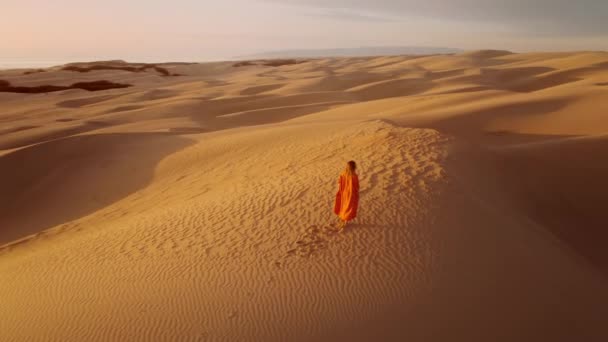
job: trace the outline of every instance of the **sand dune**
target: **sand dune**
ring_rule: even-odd
[[[450,55],[332,58],[269,62],[155,65],[181,77],[163,77],[156,69],[137,63],[118,70],[111,61],[81,73],[58,67],[24,75],[22,70],[0,71],[0,78],[17,87],[62,86],[101,79],[133,86],[94,93],[75,88],[44,94],[0,93],[0,320],[3,340],[116,340],[307,341],[311,340],[478,341],[604,341],[608,339],[608,256],[605,251],[608,190],[606,152],[608,145],[608,52],[518,54],[489,50]],[[342,235],[333,232],[331,207],[339,171],[350,158],[359,162],[361,185],[360,216]]]

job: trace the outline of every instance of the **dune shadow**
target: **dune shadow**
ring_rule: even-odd
[[[481,69],[481,74],[459,78],[459,80],[471,82],[494,89],[525,93],[530,93],[584,80],[584,74],[592,72],[604,71],[608,69],[608,63],[598,63],[590,66],[568,70],[563,70],[559,71],[553,68],[545,67],[526,67],[516,68],[494,69],[489,68]]]
[[[192,107],[188,116],[192,121],[196,122],[207,131],[214,131],[245,126],[252,126],[277,123],[314,113],[343,104],[351,103],[346,95],[330,93],[317,96],[317,94],[300,94],[288,96],[266,95],[261,94],[218,99],[195,98],[201,102]]]
[[[174,90],[168,89],[154,89],[146,92],[141,95],[136,99],[139,101],[148,101],[164,99],[170,98],[179,95],[179,92]]]
[[[552,73],[555,69],[547,67],[521,67],[519,68],[508,68],[502,69],[482,68],[479,75],[466,76],[457,78],[458,81],[473,83],[492,89],[526,93],[533,92],[569,83],[575,82],[581,79],[576,77],[574,73],[566,73],[562,72]]]
[[[367,101],[406,96],[411,96],[423,93],[435,87],[435,84],[426,78],[414,78],[410,79],[395,79],[368,84],[349,90],[354,93],[359,100],[363,101]]]
[[[0,149],[11,149],[44,142],[67,137],[77,134],[109,126],[111,124],[103,122],[91,120],[93,121],[85,121],[73,126],[63,128],[54,130],[44,130],[37,132],[33,132],[30,134],[17,138],[11,138],[10,136],[0,137]],[[66,122],[75,121],[75,119],[58,119],[57,122]],[[38,127],[30,127],[34,129]],[[10,133],[18,133],[18,131]]]
[[[248,87],[240,91],[241,96],[242,95],[255,95],[274,90],[278,89],[284,86],[284,84],[270,84],[268,85],[264,85],[254,86]]]
[[[18,126],[18,127],[1,130],[0,129],[0,134],[6,134],[19,132],[35,128],[39,127],[40,126],[29,125],[26,125],[22,126]]]
[[[0,157],[0,239],[0,246],[50,228],[85,216],[111,204],[146,186],[151,181],[156,164],[166,156],[190,145],[190,140],[169,133],[137,133],[121,134],[113,133],[70,137],[30,146],[13,152]]]
[[[504,134],[506,132],[487,131],[486,128],[491,122],[504,118],[524,118],[528,116],[534,116],[546,114],[557,111],[567,106],[571,101],[567,98],[557,98],[551,99],[531,101],[516,103],[501,104],[490,107],[472,111],[458,115],[439,120],[435,122],[426,124],[423,126],[434,128],[440,131],[468,140],[474,140],[478,142],[487,143],[495,142],[498,140],[506,141]],[[514,137],[517,135],[509,135],[508,137]]]
[[[494,165],[503,190],[515,208],[535,222],[548,230],[569,247],[578,255],[582,256],[603,273],[608,276],[608,250],[604,247],[608,237],[607,225],[608,213],[605,206],[608,201],[608,160],[602,155],[608,148],[608,138],[583,139],[564,138],[554,139],[544,142],[518,146],[494,152]]]
[[[458,94],[474,92],[479,92],[483,91],[492,90],[493,88],[486,86],[465,86],[465,87],[454,89],[447,90],[443,91],[439,91],[432,94],[439,95],[454,94]]]
[[[608,276],[608,249],[604,246],[608,240],[608,212],[605,207],[608,202],[608,159],[604,157],[608,147],[608,139],[604,137],[587,137],[564,135],[523,134],[504,130],[484,131],[483,125],[501,115],[533,115],[558,110],[568,103],[568,99],[554,100],[505,105],[455,117],[427,126],[454,135],[463,140],[471,142],[475,147],[475,163],[470,163],[466,172],[456,172],[451,161],[452,174],[472,174],[474,178],[469,184],[481,194],[486,194],[490,188],[497,192],[488,197],[488,205],[499,207],[512,214],[533,222],[554,237],[567,248],[571,254]]]
[[[454,69],[456,70],[436,71],[428,71],[426,77],[431,80],[436,80],[462,75],[465,73],[465,69]]]
[[[608,252],[605,247],[605,243],[608,239],[608,232],[605,228],[608,221],[608,211],[604,210],[608,199],[608,160],[602,156],[608,147],[608,140],[604,137],[576,137],[564,135],[545,135],[519,134],[507,131],[494,133],[497,137],[509,142],[487,148],[487,144],[483,144],[476,150],[467,152],[470,156],[475,155],[474,162],[458,164],[450,163],[451,173],[455,175],[461,175],[470,190],[475,192],[491,206],[516,218],[520,222],[534,223],[529,228],[537,227],[542,231],[549,233],[564,248],[564,252],[608,276]],[[471,182],[465,181],[470,177]]]
[[[241,126],[254,126],[274,123],[278,123],[292,119],[332,108],[333,106],[345,104],[345,102],[330,102],[326,103],[313,103],[309,105],[302,105],[278,107],[247,111],[222,115],[217,117],[210,123],[209,120],[200,122],[201,125],[210,124],[218,129],[229,128]]]
[[[135,105],[123,105],[125,106],[120,106],[112,108],[104,112],[106,114],[116,113],[128,111],[138,110],[144,108],[145,108],[145,106]]]
[[[169,132],[180,134],[198,134],[203,133],[208,131],[207,129],[200,127],[174,127],[169,129]]]
[[[483,140],[485,145],[494,147],[507,146],[514,146],[521,145],[544,142],[556,141],[568,138],[573,138],[577,135],[558,135],[536,134],[528,134],[505,130],[494,130],[492,131],[487,131],[483,132],[484,136]]]
[[[95,104],[119,97],[124,95],[101,95],[103,96],[98,96],[81,98],[63,101],[56,103],[56,106],[66,108],[78,108],[93,104]]]

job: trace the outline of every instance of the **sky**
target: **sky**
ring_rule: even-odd
[[[75,60],[117,58],[131,60],[177,61],[182,60],[196,61],[228,59],[237,56],[273,50],[339,48],[367,46],[429,46],[467,49],[502,49],[524,51],[608,50],[608,0],[325,0],[103,0],[0,0],[0,58],[18,60]]]

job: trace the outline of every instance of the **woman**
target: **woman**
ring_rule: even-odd
[[[344,171],[340,175],[339,182],[339,189],[336,195],[334,206],[334,213],[339,216],[340,222],[338,227],[341,232],[348,222],[352,220],[356,217],[357,213],[359,198],[359,185],[358,176],[356,173],[356,163],[353,161],[349,161]]]

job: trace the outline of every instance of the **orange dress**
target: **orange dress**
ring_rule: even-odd
[[[357,213],[359,198],[359,181],[356,173],[350,173],[344,172],[340,175],[339,182],[339,189],[336,195],[334,206],[334,213],[340,217],[344,221],[348,221],[352,220],[356,217]]]

